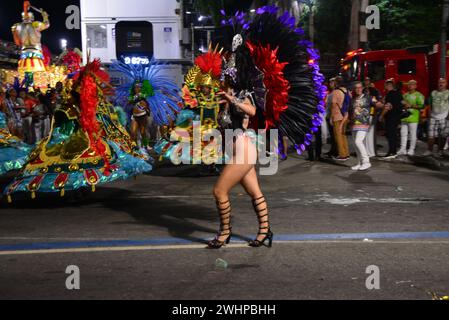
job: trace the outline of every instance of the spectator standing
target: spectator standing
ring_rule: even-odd
[[[365,142],[366,149],[370,158],[377,156],[377,143],[376,134],[377,130],[378,110],[379,102],[381,99],[380,93],[371,81],[370,77],[366,77],[364,84],[365,85],[364,92],[365,95],[369,95],[377,105],[373,104],[370,111],[370,125],[368,133]]]
[[[36,105],[37,105],[38,101],[36,98],[35,94],[32,92],[27,93],[29,94],[25,94],[24,100],[24,104],[25,108],[23,114],[22,112],[22,117],[24,136],[24,141],[28,144],[32,144],[36,141],[33,141],[33,110]]]
[[[370,78],[368,77],[366,77],[364,83],[364,94],[368,95],[373,98],[377,99],[379,102],[380,98],[380,94],[373,83],[372,83]]]
[[[366,140],[368,132],[370,128],[371,108],[374,102],[370,95],[364,93],[364,88],[362,82],[356,82],[354,88],[354,96],[352,100],[352,104],[350,113],[350,117],[352,125],[352,129],[357,153],[358,163],[356,166],[352,167],[352,170],[357,171],[365,171],[371,168],[370,158],[366,148]]]
[[[332,119],[332,109],[333,95],[334,91],[336,88],[336,78],[332,78],[329,82],[328,93],[326,100],[326,119],[327,127],[329,132],[331,149],[330,150],[327,154],[328,158],[333,158],[338,156],[338,149],[336,144],[333,126]]]
[[[348,122],[350,98],[348,90],[343,86],[343,78],[338,76],[335,80],[336,87],[332,94],[331,121],[333,126],[335,139],[338,151],[338,157],[334,158],[337,161],[346,161],[350,159],[348,140],[346,134],[346,130]]]
[[[449,115],[449,91],[447,88],[447,79],[440,79],[438,85],[438,90],[432,91],[430,99],[431,110],[428,134],[428,149],[424,155],[426,156],[433,155],[434,146],[438,141],[437,145],[438,145],[440,154],[442,154],[447,140],[447,130],[448,128],[447,119]]]
[[[403,107],[402,103],[403,99],[401,92],[398,91],[396,87],[393,79],[386,80],[385,86],[386,94],[385,98],[385,102],[382,113],[380,119],[381,121],[385,121],[386,134],[388,142],[389,148],[385,158],[390,159],[397,157],[397,139],[398,127],[401,122],[401,118]]]
[[[40,141],[47,136],[46,127],[46,120],[48,117],[48,107],[46,106],[47,102],[46,97],[40,94],[38,104],[34,107],[32,116],[33,118],[33,142],[36,143]]]
[[[12,88],[7,91],[6,98],[4,102],[4,108],[3,108],[6,112],[8,119],[8,126],[11,133],[21,139],[23,139],[23,133],[22,112],[23,108],[24,110],[23,101],[17,97],[17,93],[15,89]]]
[[[416,148],[417,143],[418,127],[420,120],[420,112],[425,106],[425,99],[424,95],[417,91],[417,81],[411,80],[408,84],[408,92],[403,96],[404,102],[404,108],[411,114],[407,117],[402,119],[401,130],[401,148],[397,155],[405,155],[414,156]],[[407,152],[407,145],[409,138],[410,135],[410,146]]]

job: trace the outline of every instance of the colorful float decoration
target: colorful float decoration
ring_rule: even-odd
[[[63,63],[57,66],[51,64],[52,56],[50,50],[41,43],[42,33],[50,27],[49,14],[42,9],[38,9],[32,6],[30,1],[24,1],[24,10],[22,14],[22,21],[13,25],[11,29],[13,34],[14,42],[18,47],[20,52],[17,70],[10,70],[4,69],[0,70],[0,79],[6,83],[13,83],[17,77],[23,87],[31,87],[46,88],[49,86],[54,87],[57,82],[62,82],[67,78],[67,74],[71,72],[73,64],[67,65]],[[43,21],[36,21],[32,10],[39,13],[43,16]]]

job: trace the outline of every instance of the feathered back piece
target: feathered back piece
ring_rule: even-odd
[[[124,106],[129,103],[133,103],[134,95],[134,88],[137,83],[142,84],[142,94],[141,98],[145,99],[148,103],[155,122],[159,125],[168,125],[176,119],[176,115],[180,112],[182,104],[179,87],[169,78],[161,74],[165,65],[158,62],[153,58],[148,65],[138,65],[126,64],[120,61],[116,61],[111,65],[110,70],[122,74],[122,84],[115,89],[117,102]]]
[[[242,42],[235,51],[236,57],[235,65],[237,69],[252,69],[247,67],[248,61],[253,63],[255,68],[263,74],[263,86],[254,80],[258,78],[246,72],[237,72],[236,84],[239,88],[243,84],[256,94],[265,91],[266,99],[254,99],[258,101],[263,101],[263,106],[258,103],[257,107],[263,112],[266,129],[276,128],[293,142],[298,152],[302,153],[313,140],[313,135],[318,129],[322,122],[321,114],[325,112],[324,101],[326,89],[323,85],[324,78],[318,66],[319,55],[311,43],[304,38],[304,32],[301,28],[297,28],[295,18],[287,12],[278,17],[279,8],[272,6],[266,6],[256,10],[253,18],[239,12],[230,18],[222,21],[223,26],[232,27],[240,36],[243,41],[238,41],[237,45]]]

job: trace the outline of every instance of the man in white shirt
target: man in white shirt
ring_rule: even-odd
[[[446,142],[448,125],[447,120],[449,113],[449,91],[447,88],[447,83],[446,79],[439,79],[438,90],[433,91],[430,98],[431,112],[429,127],[428,151],[423,155],[428,156],[433,155],[434,146],[438,141],[439,152],[442,153]]]

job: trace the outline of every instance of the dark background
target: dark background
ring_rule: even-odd
[[[59,0],[55,1],[43,0],[32,0],[30,4],[37,8],[42,8],[49,13],[51,26],[50,28],[42,33],[42,43],[48,47],[53,54],[60,54],[60,39],[64,38],[68,40],[68,47],[72,48],[76,47],[81,48],[81,30],[66,30],[65,23],[68,16],[65,12],[68,5],[75,5],[79,6],[79,0]],[[0,39],[12,41],[11,26],[16,23],[21,21],[21,14],[23,11],[23,0],[9,0],[7,1],[0,1]],[[40,14],[33,11],[36,20],[42,21],[42,17]]]

